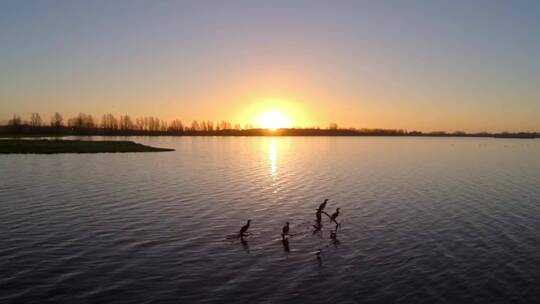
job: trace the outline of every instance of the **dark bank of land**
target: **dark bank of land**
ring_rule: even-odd
[[[190,128],[186,127],[173,129],[169,128],[153,129],[128,129],[97,127],[78,127],[60,126],[56,127],[46,126],[30,126],[25,124],[16,126],[0,126],[0,138],[13,137],[50,137],[73,136],[405,136],[428,137],[474,137],[497,138],[522,138],[527,139],[540,138],[540,132],[513,132],[489,133],[485,132],[477,133],[453,132],[429,132],[411,131],[396,129],[346,129],[338,128],[334,129],[310,128],[297,128],[270,130],[257,128],[245,129],[234,128],[228,129],[217,129],[213,128],[199,129]]]
[[[18,139],[0,139],[0,154],[47,154],[70,153],[115,153],[138,152],[158,152],[175,151],[171,149],[158,148],[147,146],[130,141],[92,141],[70,140],[36,140],[32,139],[28,140]]]

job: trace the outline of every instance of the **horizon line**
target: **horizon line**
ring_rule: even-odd
[[[123,129],[136,130],[136,124],[153,124],[160,128],[168,129],[175,125],[176,129],[180,128],[191,131],[248,130],[346,130],[362,132],[379,132],[397,131],[406,133],[433,134],[477,135],[514,134],[539,134],[540,130],[518,130],[511,131],[507,130],[495,131],[464,131],[459,129],[449,130],[440,129],[422,130],[414,128],[359,127],[344,127],[332,121],[325,128],[318,125],[304,126],[299,125],[290,127],[266,128],[249,123],[233,123],[227,120],[199,120],[195,119],[185,125],[183,120],[179,119],[164,120],[158,117],[152,116],[139,116],[132,119],[129,114],[119,115],[119,120],[111,113],[101,115],[101,119],[93,115],[80,112],[75,116],[65,120],[59,112],[55,112],[50,118],[50,123],[46,123],[38,112],[32,112],[28,120],[23,120],[20,115],[14,113],[11,119],[4,120],[0,120],[0,127],[8,127],[13,124],[34,127],[42,127],[51,126],[55,118],[61,120],[55,124],[67,127],[75,128],[84,126],[97,129],[118,129],[122,119],[126,119],[131,126]],[[204,130],[200,130],[193,125],[199,126]],[[142,130],[146,128],[140,128],[138,130]]]

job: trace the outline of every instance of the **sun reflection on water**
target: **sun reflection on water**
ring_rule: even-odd
[[[270,172],[271,176],[275,176],[277,168],[277,159],[276,144],[274,139],[272,139],[270,143],[269,155],[270,163]]]

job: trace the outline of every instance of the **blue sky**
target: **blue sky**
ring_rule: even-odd
[[[257,112],[276,107],[301,125],[325,125],[334,121],[343,126],[455,131],[540,130],[540,2],[536,1],[1,1],[0,6],[0,121],[5,121],[15,112],[26,118],[32,112],[40,112],[46,120],[56,110],[68,117],[82,111],[99,116],[104,113],[157,116],[167,119],[179,118],[188,121],[195,119],[250,121]]]

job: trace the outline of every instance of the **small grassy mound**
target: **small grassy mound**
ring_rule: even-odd
[[[7,140],[0,140],[0,154],[46,154],[69,153],[115,153],[138,152],[159,152],[174,151],[174,149],[159,148],[147,146],[130,141],[93,141],[71,140],[28,140],[11,139]]]

